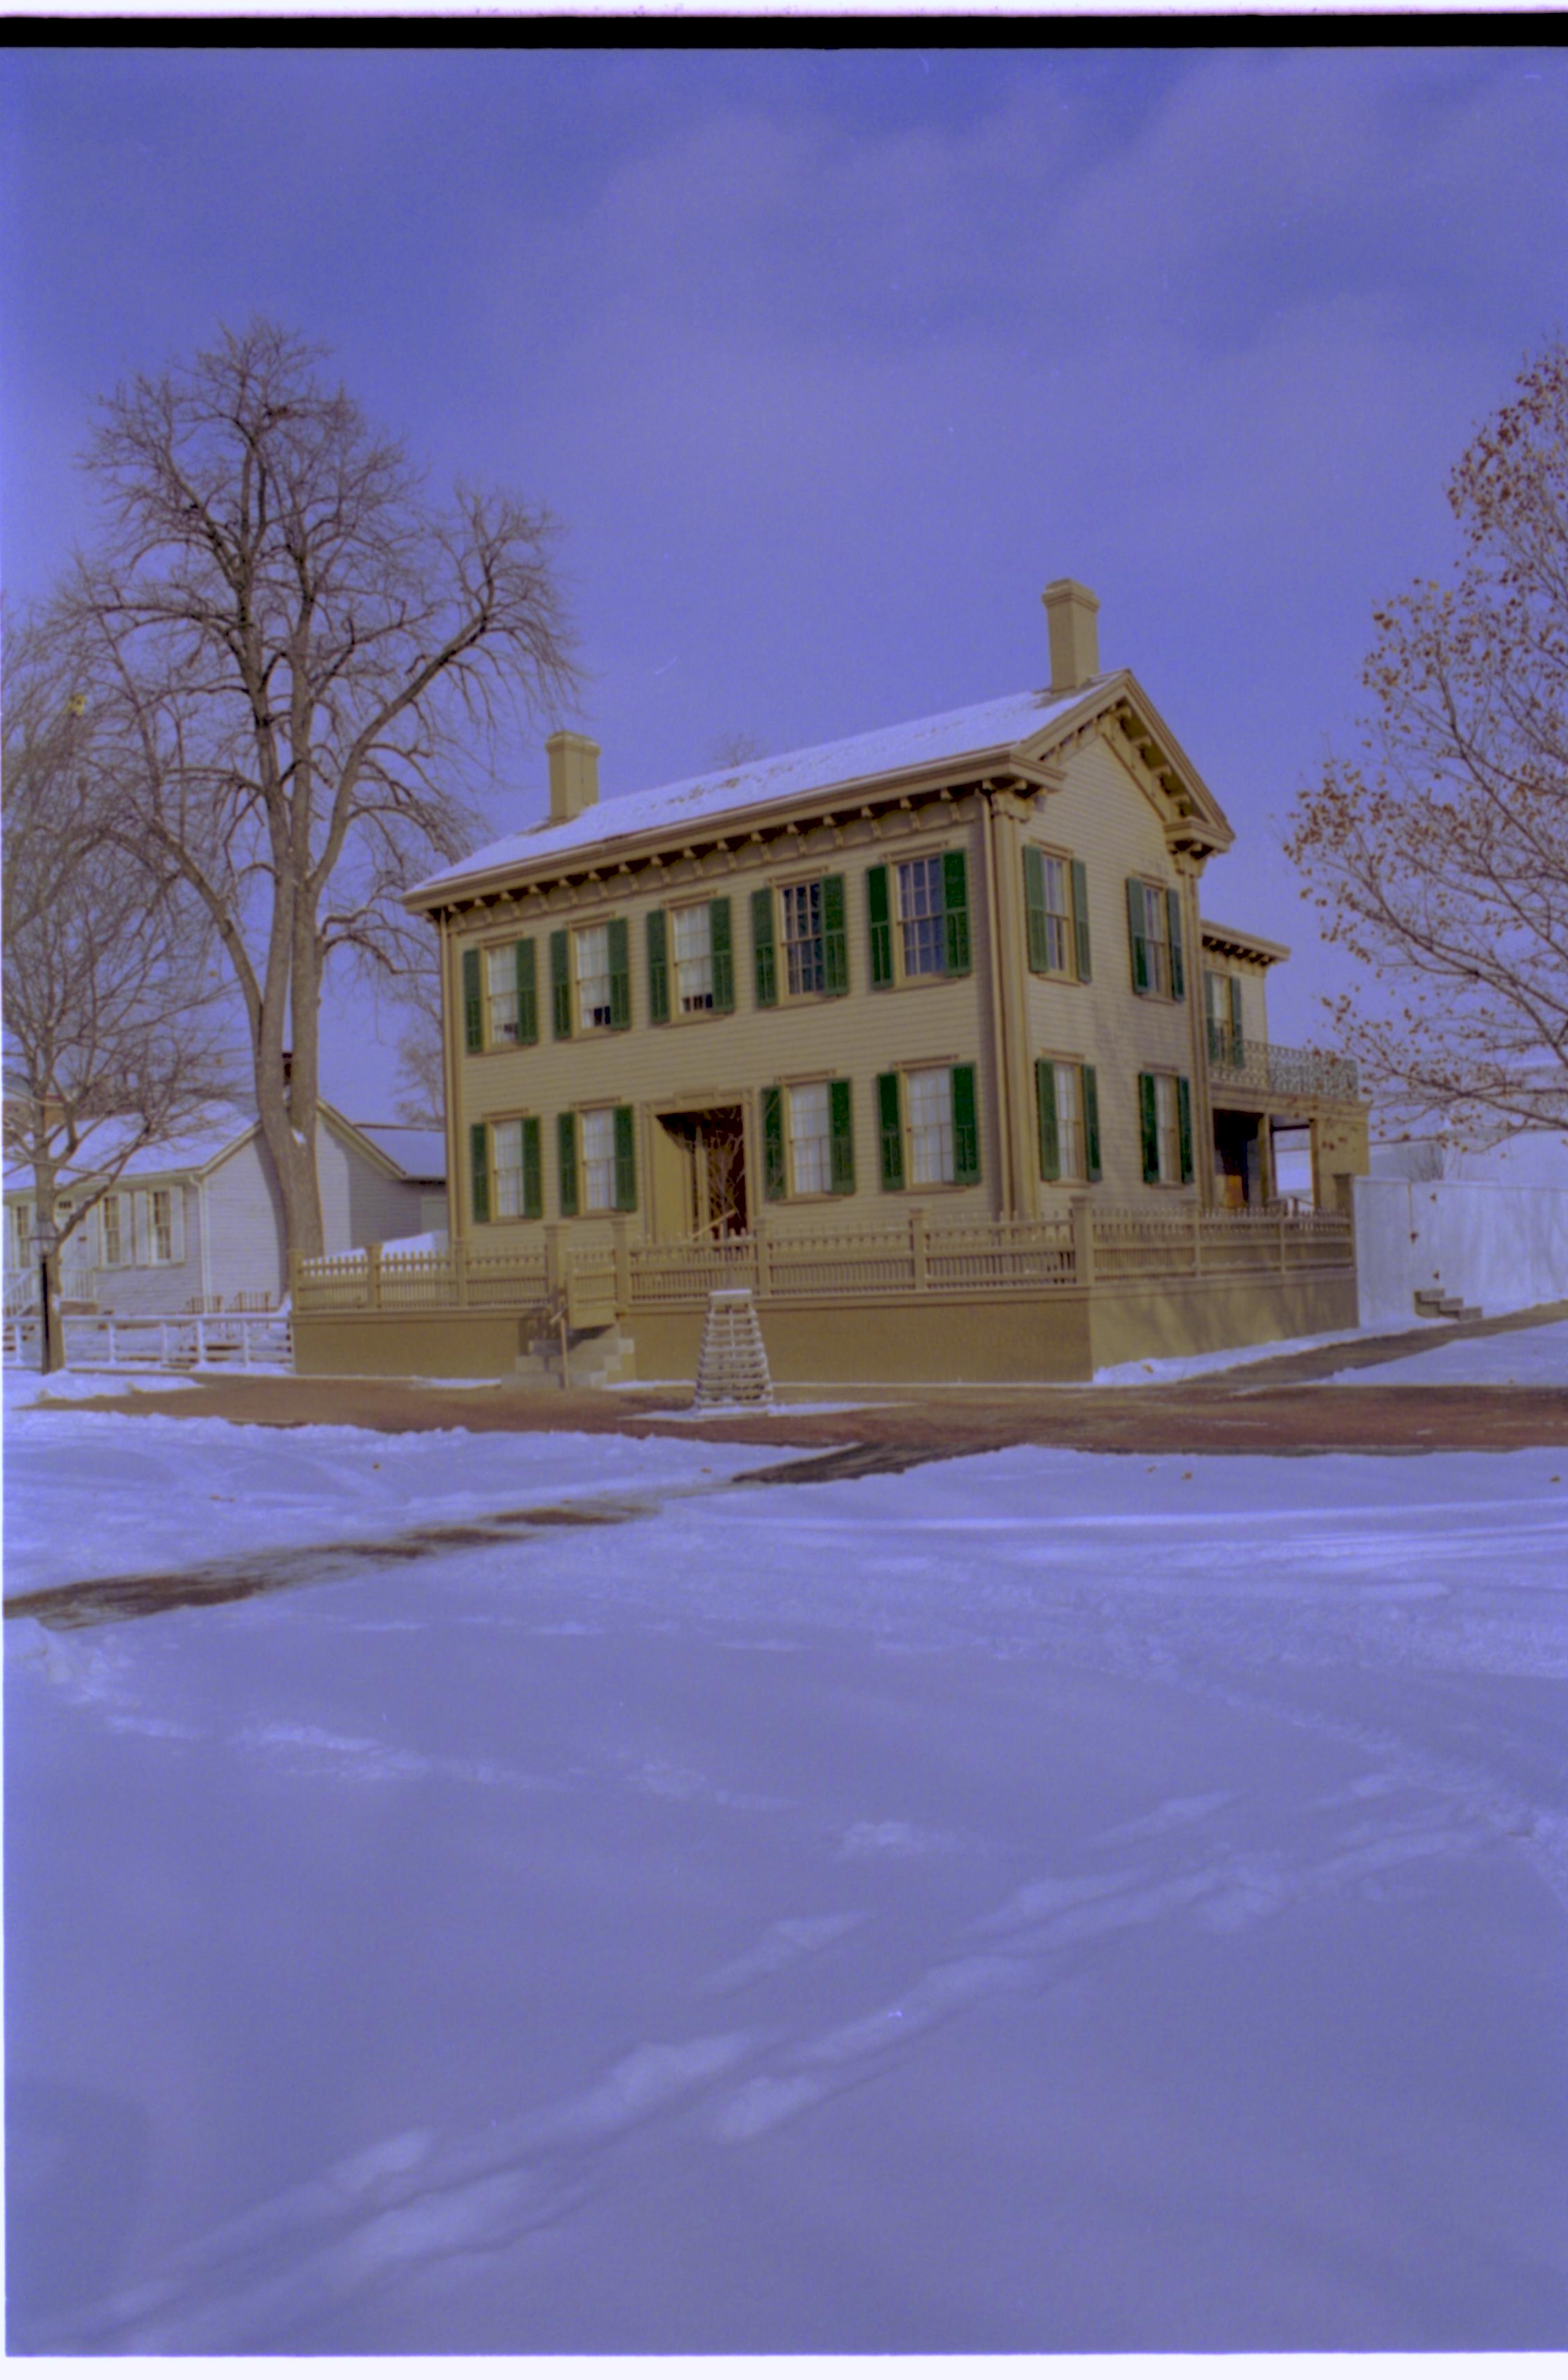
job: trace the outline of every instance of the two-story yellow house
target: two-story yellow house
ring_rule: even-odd
[[[1205,863],[1234,839],[1218,804],[1130,673],[1099,669],[1095,596],[1065,579],[1048,588],[1050,686],[600,805],[595,743],[568,732],[549,738],[550,818],[478,852],[406,896],[441,935],[453,1252],[447,1328],[435,1331],[435,1281],[359,1300],[365,1316],[427,1311],[423,1354],[360,1328],[350,1368],[473,1369],[478,1328],[565,1300],[573,1325],[616,1326],[642,1377],[689,1377],[706,1287],[744,1281],[758,1289],[776,1377],[804,1378],[1069,1377],[1123,1349],[1231,1343],[1354,1316],[1348,1249],[1338,1216],[1314,1232],[1270,1215],[1271,1121],[1312,1125],[1320,1206],[1332,1204],[1331,1173],[1365,1167],[1365,1116],[1347,1069],[1268,1044],[1263,980],[1281,948],[1202,922],[1197,890]],[[300,1306],[319,1313],[321,1361],[347,1362],[346,1290],[318,1272]]]

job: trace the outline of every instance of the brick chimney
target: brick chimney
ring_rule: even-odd
[[[1051,582],[1041,597],[1048,617],[1051,666],[1051,693],[1063,696],[1080,688],[1100,674],[1097,620],[1100,601],[1088,588],[1069,578]]]
[[[599,801],[598,765],[602,747],[585,735],[565,730],[556,732],[546,740],[550,776],[550,823],[562,824],[570,821]]]

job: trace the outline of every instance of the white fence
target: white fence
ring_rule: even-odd
[[[82,1370],[155,1368],[188,1371],[199,1368],[290,1369],[293,1362],[292,1325],[288,1315],[227,1313],[155,1317],[65,1316],[62,1323],[67,1366]],[[6,1365],[38,1366],[41,1353],[39,1318],[34,1315],[6,1317],[4,1323],[4,1354]]]
[[[1415,1293],[1440,1288],[1488,1311],[1504,1311],[1568,1297],[1568,1189],[1356,1177],[1353,1189],[1359,1290],[1359,1319],[1364,1326],[1413,1321]]]

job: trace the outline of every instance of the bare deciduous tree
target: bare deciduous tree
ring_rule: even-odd
[[[393,896],[472,840],[475,757],[504,720],[555,718],[577,686],[570,635],[551,559],[556,530],[548,514],[511,497],[461,489],[444,510],[432,504],[400,444],[372,431],[348,395],[320,379],[320,350],[261,321],[158,379],[136,378],[108,401],[89,460],[110,513],[103,541],[78,565],[58,617],[119,744],[125,846],[154,853],[203,903],[245,1007],[261,1137],[276,1176],[290,1250],[310,1254],[322,1246],[315,1153],[319,1096],[319,1014],[329,966],[351,961],[400,973],[409,963],[411,928]]]
[[[1410,1123],[1439,1110],[1469,1135],[1486,1139],[1520,1126],[1568,1124],[1568,346],[1558,341],[1523,370],[1514,397],[1477,434],[1454,472],[1448,497],[1463,535],[1463,560],[1453,584],[1421,583],[1375,614],[1380,637],[1364,673],[1372,705],[1355,757],[1336,757],[1298,803],[1290,849],[1325,920],[1325,933],[1370,971],[1367,994],[1331,1002],[1337,1037],[1359,1057],[1369,1087],[1393,1117]]]
[[[90,710],[43,639],[26,632],[7,640],[5,688],[4,826],[5,1150],[7,1161],[32,1173],[43,1369],[64,1365],[59,1289],[65,1249],[139,1153],[190,1127],[233,1084],[210,956],[211,929],[186,886],[167,868],[127,855],[111,828],[112,783],[105,783],[103,751]]]

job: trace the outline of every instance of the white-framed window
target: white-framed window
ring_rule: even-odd
[[[615,1110],[612,1107],[586,1109],[578,1113],[584,1189],[583,1205],[586,1211],[614,1210],[615,1204]]]
[[[1180,1149],[1180,1118],[1177,1077],[1159,1073],[1155,1077],[1160,1175],[1161,1183],[1178,1183],[1183,1177]]]
[[[1053,1068],[1058,1157],[1062,1178],[1079,1182],[1087,1177],[1081,1069],[1077,1065],[1059,1064]]]
[[[785,1094],[789,1148],[789,1181],[796,1195],[826,1194],[833,1189],[832,1129],[829,1083],[825,1081],[788,1086]]]
[[[484,955],[487,980],[489,1040],[492,1045],[514,1045],[519,1040],[519,1013],[516,946],[511,943],[489,947]]]
[[[34,1202],[20,1202],[6,1207],[6,1260],[7,1269],[17,1270],[29,1269],[35,1262],[34,1228]]]
[[[1049,972],[1066,974],[1073,970],[1072,947],[1073,928],[1068,862],[1052,853],[1040,852],[1040,880],[1045,965]]]
[[[782,888],[781,897],[786,990],[792,995],[824,991],[826,985],[822,880],[819,879]]]
[[[1155,993],[1169,997],[1172,988],[1171,955],[1166,887],[1143,882],[1138,888],[1143,897],[1143,939],[1148,956],[1149,989]]]
[[[521,1118],[498,1119],[491,1127],[491,1151],[492,1169],[492,1213],[496,1220],[520,1218],[524,1210],[523,1187],[523,1127]]]
[[[672,914],[676,1003],[678,1013],[689,1014],[711,1011],[714,1003],[711,917],[711,905],[706,902],[675,909]]]
[[[184,1261],[184,1193],[165,1188],[136,1193],[135,1198],[136,1219],[136,1261],[144,1266],[167,1266]]]
[[[898,863],[896,872],[902,970],[905,978],[945,974],[945,906],[942,856],[939,854]]]
[[[105,1195],[99,1206],[99,1228],[103,1264],[107,1269],[122,1269],[134,1263],[134,1238],[131,1201],[128,1194],[113,1190]]]
[[[954,1152],[952,1069],[942,1067],[911,1071],[905,1075],[908,1124],[910,1181],[913,1187],[946,1184],[954,1180]]]
[[[612,1025],[610,932],[608,922],[579,929],[574,933],[572,945],[576,978],[577,1019],[582,1029]]]
[[[1144,1181],[1172,1185],[1193,1180],[1192,1105],[1188,1079],[1172,1073],[1151,1072],[1140,1075],[1138,1084]]]

